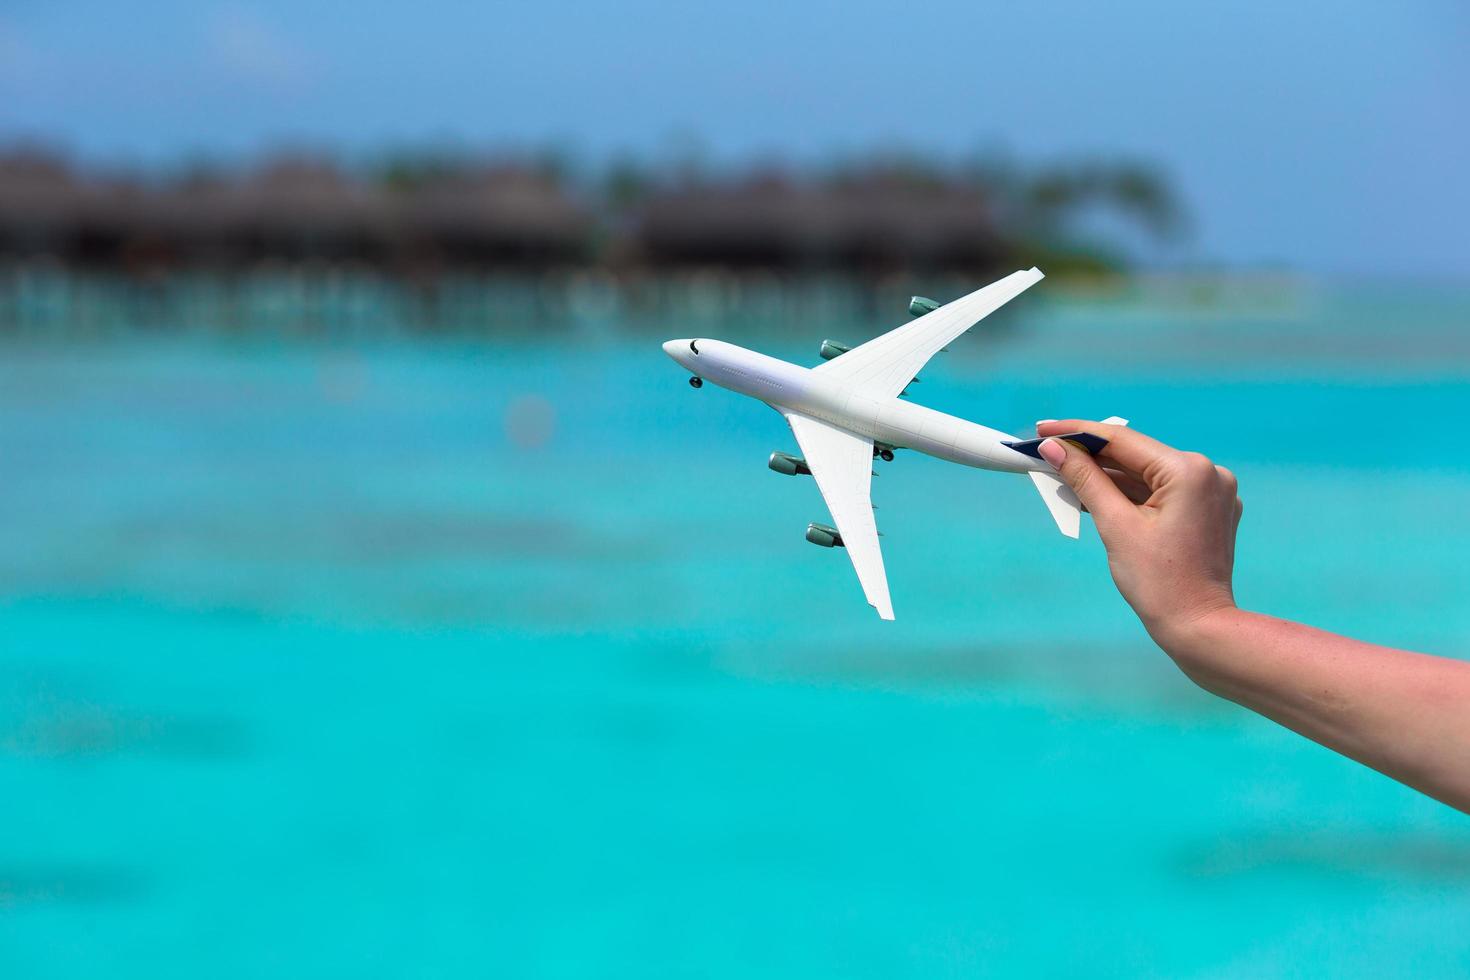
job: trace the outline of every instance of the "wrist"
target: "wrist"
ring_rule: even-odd
[[[1170,622],[1147,626],[1150,635],[1185,675],[1201,689],[1222,696],[1228,696],[1228,663],[1229,637],[1240,632],[1241,622],[1248,614],[1230,602],[1197,611],[1192,615],[1175,617]]]
[[[1233,599],[1225,598],[1219,601],[1155,619],[1145,619],[1144,626],[1157,644],[1187,672],[1191,666],[1207,660],[1211,651],[1219,648],[1219,639],[1238,628],[1240,621],[1248,614],[1235,605]]]

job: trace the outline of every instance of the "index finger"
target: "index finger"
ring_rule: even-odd
[[[1162,463],[1180,455],[1179,451],[1126,426],[1103,423],[1089,420],[1066,419],[1062,420],[1049,420],[1038,424],[1037,431],[1040,436],[1062,435],[1071,432],[1087,432],[1108,439],[1108,444],[1098,455],[1113,459],[1122,466],[1146,478]]]

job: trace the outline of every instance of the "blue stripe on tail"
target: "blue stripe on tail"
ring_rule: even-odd
[[[1003,442],[1002,444],[1016,451],[1037,459],[1041,459],[1038,446],[1047,438],[1056,438],[1068,441],[1094,456],[1101,452],[1108,444],[1109,440],[1103,437],[1083,432],[1011,442]]]

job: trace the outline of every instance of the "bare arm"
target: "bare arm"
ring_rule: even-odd
[[[1242,511],[1233,474],[1196,453],[1182,453],[1131,429],[1077,419],[1038,424],[1041,436],[1088,430],[1111,440],[1098,461],[1074,446],[1051,439],[1040,450],[1092,513],[1108,554],[1114,580],[1153,638],[1191,679],[1208,691],[1241,704],[1324,745],[1466,812],[1470,812],[1470,663],[1373,645],[1237,608],[1231,586],[1235,533]]]

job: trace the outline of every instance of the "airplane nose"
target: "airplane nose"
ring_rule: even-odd
[[[687,350],[688,341],[676,339],[665,342],[662,346],[663,351],[674,360],[679,361],[678,351],[682,348]]]

